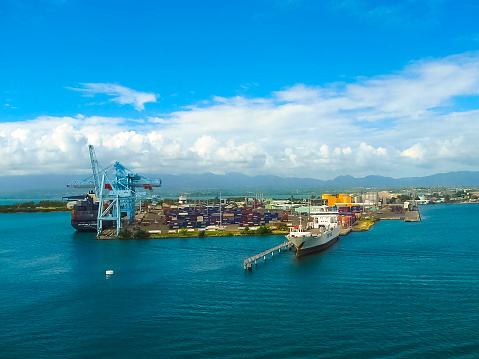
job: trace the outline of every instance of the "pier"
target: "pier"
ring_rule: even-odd
[[[285,242],[281,244],[263,252],[251,257],[244,260],[244,269],[247,270],[251,271],[253,262],[256,266],[257,264],[257,260],[261,258],[262,256],[265,261],[268,255],[271,254],[272,258],[274,256],[274,252],[278,251],[280,253],[282,248],[291,249],[294,245],[288,241],[285,241]]]

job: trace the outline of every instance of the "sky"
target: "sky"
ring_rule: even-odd
[[[90,170],[88,144],[94,145],[99,162],[104,167],[117,160],[135,172],[160,174],[231,173],[331,179],[341,175],[363,176],[380,175],[395,177],[424,176],[440,172],[479,169],[479,1],[418,0],[323,0],[164,1],[18,0],[0,0],[0,176],[46,174],[88,174]]]

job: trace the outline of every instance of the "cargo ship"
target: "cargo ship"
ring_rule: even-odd
[[[90,191],[87,195],[83,196],[68,197],[71,201],[73,199],[77,201],[73,205],[71,216],[71,223],[72,227],[78,231],[85,232],[97,232],[97,218],[98,214],[99,202],[95,202],[95,195],[93,191]],[[103,221],[103,229],[112,227],[113,222],[109,221]]]
[[[299,226],[291,227],[289,234],[285,237],[296,247],[296,256],[301,256],[325,250],[337,242],[341,228],[341,226],[338,221],[338,212],[322,212],[309,215],[313,222],[309,222],[303,227],[301,220]]]

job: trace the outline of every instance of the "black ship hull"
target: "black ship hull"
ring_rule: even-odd
[[[97,230],[97,223],[96,221],[91,223],[90,222],[82,221],[76,221],[72,220],[71,223],[72,227],[76,229],[77,231],[82,232],[96,232]]]
[[[87,195],[83,200],[77,202],[73,207],[71,218],[71,223],[72,227],[81,232],[97,232],[97,220],[99,203],[94,201],[91,196]],[[103,229],[110,228],[112,227],[113,222],[109,221],[107,222],[103,222]]]

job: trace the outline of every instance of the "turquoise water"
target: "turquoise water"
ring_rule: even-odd
[[[277,254],[247,273],[243,269],[243,259],[283,242],[284,237],[256,237],[152,240],[144,241],[96,241],[92,235],[77,233],[69,226],[69,213],[0,214],[0,358],[126,358],[130,357],[207,358],[477,358],[479,353],[479,246],[478,223],[479,205],[438,205],[421,207],[423,222],[382,221],[366,233],[354,233],[342,239],[325,253],[297,260],[291,251]],[[107,277],[104,272],[113,269],[115,274]]]

